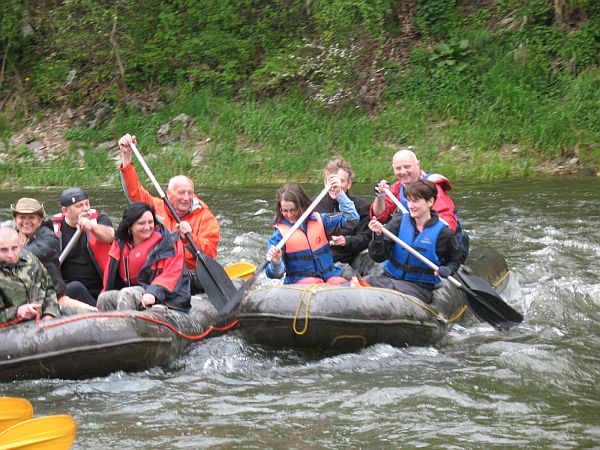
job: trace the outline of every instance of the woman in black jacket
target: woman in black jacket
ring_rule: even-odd
[[[45,220],[45,211],[43,205],[35,199],[25,197],[18,200],[16,205],[11,205],[11,211],[14,218],[20,241],[23,247],[39,259],[51,276],[59,304],[63,306],[70,306],[81,309],[90,310],[97,310],[93,305],[88,305],[66,296],[66,287],[61,273],[59,260],[60,244],[51,227]]]

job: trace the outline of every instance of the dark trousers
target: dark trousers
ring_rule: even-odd
[[[95,297],[90,292],[85,285],[78,281],[71,281],[66,283],[66,294],[67,296],[85,303],[95,307],[97,302]]]
[[[188,269],[188,272],[190,277],[191,293],[192,295],[196,295],[201,294],[205,292],[203,287],[200,282],[197,275],[196,270],[192,269]]]
[[[372,275],[364,277],[363,279],[374,287],[378,287],[393,290],[416,297],[426,303],[431,303],[433,299],[433,290],[425,288],[414,282],[403,280],[397,280],[384,274],[385,275]]]

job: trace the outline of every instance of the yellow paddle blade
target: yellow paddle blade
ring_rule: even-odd
[[[227,274],[230,278],[241,278],[247,280],[255,272],[257,267],[254,264],[246,262],[239,262],[228,266],[224,269]]]
[[[0,450],[18,449],[27,450],[69,450],[75,438],[76,432],[76,424],[73,418],[67,415],[56,415],[36,418],[21,422],[6,430],[0,434]]]
[[[8,397],[0,397],[0,433],[6,429],[9,428],[18,423],[33,418],[33,405],[27,400],[22,398]]]

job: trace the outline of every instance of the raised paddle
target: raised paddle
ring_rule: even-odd
[[[59,262],[61,265],[73,249],[76,244],[82,233],[82,230],[79,226],[76,231],[71,238],[68,243],[63,250],[59,257]]]
[[[206,293],[208,298],[220,313],[231,298],[237,293],[234,285],[221,265],[217,262],[203,253],[195,243],[190,233],[186,233],[185,236],[196,256],[196,273],[200,282]],[[135,144],[131,143],[131,148],[156,190],[176,221],[180,223],[181,221],[176,211],[169,201],[160,185],[137,148]]]
[[[497,328],[509,328],[523,321],[523,317],[520,313],[516,311],[503,300],[489,283],[482,278],[475,275],[455,274],[462,282],[451,276],[447,279],[465,293],[468,307],[478,319],[487,322]],[[434,264],[389,230],[384,227],[381,229],[385,235],[414,255],[434,270],[436,271],[440,268]],[[385,192],[403,213],[407,214],[408,212],[404,206],[389,189],[385,189]]]
[[[235,296],[231,299],[223,310],[223,314],[227,315],[233,311],[240,304],[244,294],[256,281],[256,280],[266,267],[270,260],[265,259],[250,278],[244,282],[240,289],[236,292]],[[277,249],[282,249],[293,234],[302,224],[306,220],[329,190],[331,186],[328,182],[320,193],[299,218],[282,238],[282,239],[276,246]]]
[[[10,397],[0,397],[0,432],[20,422],[31,419],[33,415],[33,405],[27,400],[22,398]]]
[[[77,426],[73,418],[67,415],[56,415],[36,418],[21,422],[6,430],[0,434],[0,450],[17,449],[58,450],[69,450],[75,439]]]

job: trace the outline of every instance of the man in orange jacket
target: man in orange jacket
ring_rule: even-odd
[[[157,215],[161,216],[163,225],[169,230],[178,232],[183,242],[187,243],[184,235],[190,233],[194,242],[201,251],[212,258],[217,257],[217,247],[220,237],[220,226],[216,218],[205,203],[194,194],[194,182],[185,175],[177,175],[170,179],[166,193],[167,198],[177,213],[180,222],[173,216],[162,199],[151,195],[141,184],[136,171],[132,163],[132,152],[131,143],[136,144],[136,137],[126,133],[118,142],[121,153],[121,164],[120,168],[122,183],[127,196],[132,201],[141,201],[154,206]],[[194,252],[186,246],[184,253],[186,263],[192,278],[192,291],[197,293],[201,289],[195,276],[196,262],[196,257]]]

